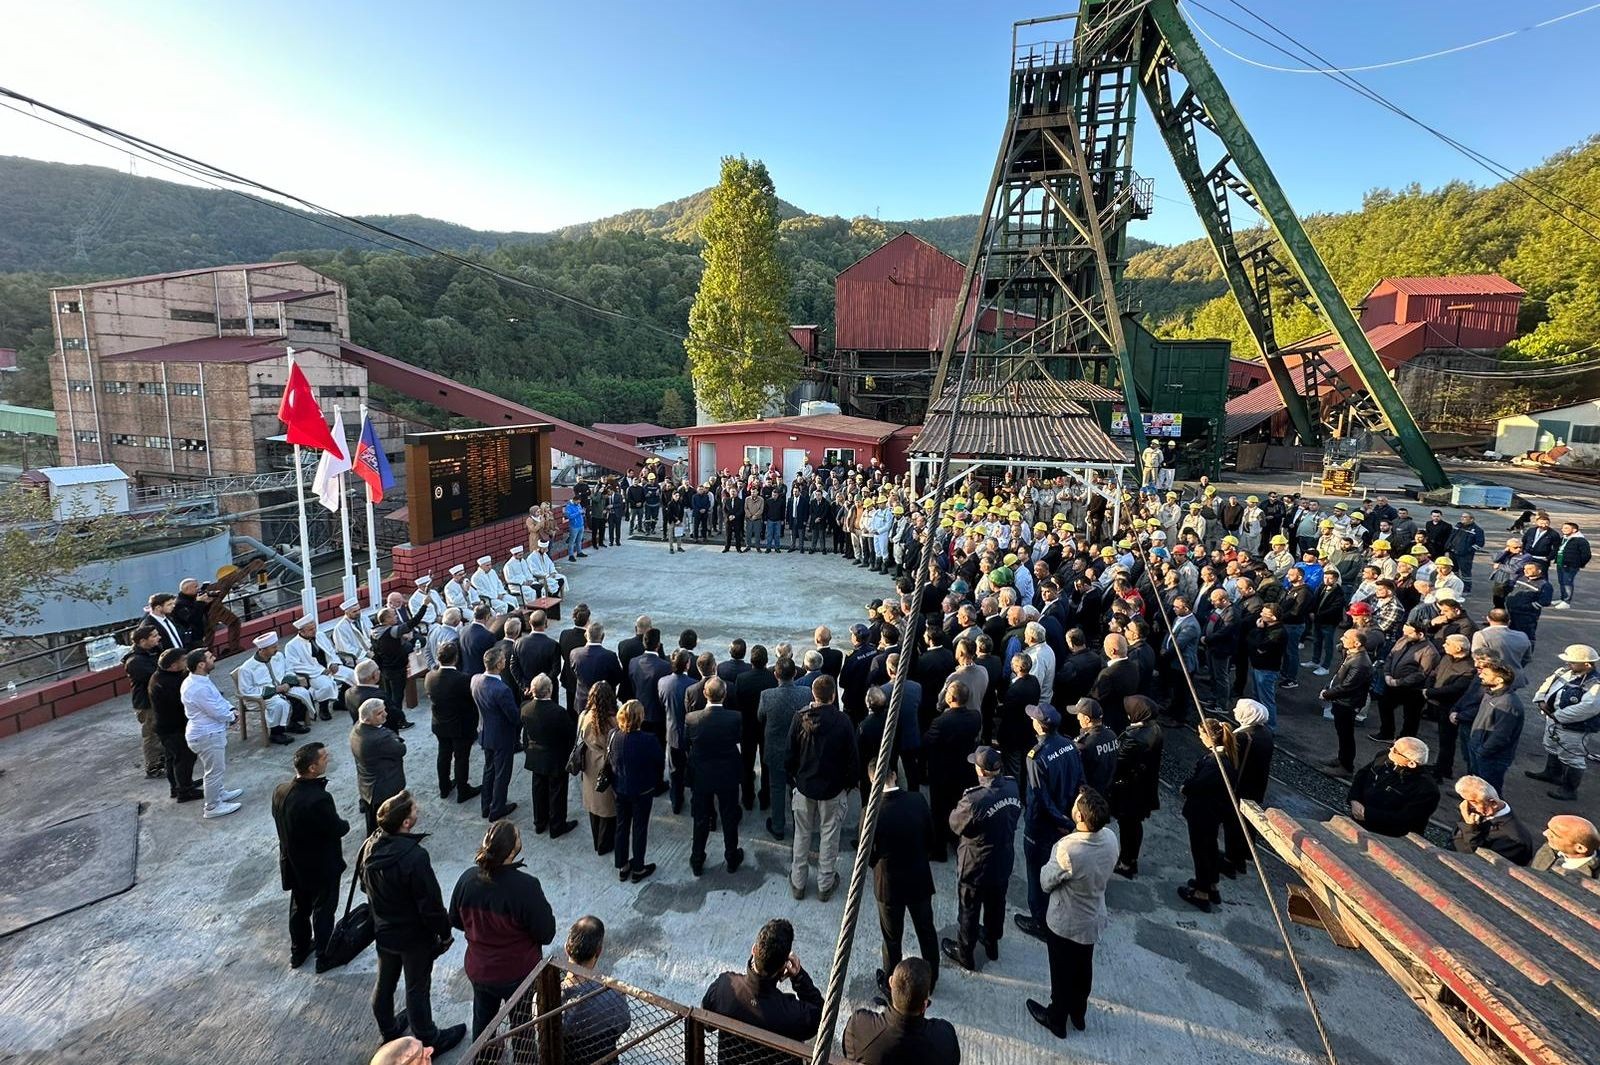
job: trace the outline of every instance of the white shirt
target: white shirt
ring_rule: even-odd
[[[219,690],[209,675],[190,674],[180,685],[180,695],[188,723],[185,730],[185,739],[191,741],[201,737],[225,732],[236,716],[232,706]]]

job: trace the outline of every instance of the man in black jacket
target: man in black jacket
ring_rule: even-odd
[[[157,778],[165,775],[164,752],[155,729],[155,717],[152,709],[149,684],[159,670],[158,656],[162,638],[159,630],[150,624],[138,628],[131,636],[132,650],[121,660],[130,684],[130,697],[136,718],[140,725],[143,765],[146,777]]]
[[[1402,737],[1355,775],[1349,793],[1352,818],[1369,831],[1380,835],[1400,837],[1412,832],[1423,833],[1440,800],[1439,785],[1426,770],[1429,763],[1429,752],[1426,744],[1416,737]]]
[[[794,791],[792,806],[794,825],[790,879],[791,895],[797,900],[805,898],[812,832],[818,832],[817,871],[818,899],[826,903],[838,883],[837,856],[848,805],[849,790],[857,784],[859,768],[855,729],[836,704],[836,685],[831,677],[823,673],[811,683],[812,704],[796,715],[790,726],[786,776]]]
[[[572,651],[567,661],[575,682],[573,711],[580,716],[586,708],[589,690],[596,684],[605,681],[611,685],[614,691],[620,688],[623,670],[615,652],[603,646],[605,630],[601,622],[590,622],[586,630],[586,644]]]
[[[372,636],[372,655],[380,670],[380,684],[387,707],[390,727],[396,731],[408,728],[413,724],[407,720],[403,710],[410,652],[415,640],[412,631],[426,619],[430,607],[425,603],[413,617],[403,621],[396,608],[388,607],[379,612]]]
[[[1045,697],[1051,697],[1049,701],[1057,707],[1069,707],[1088,695],[1104,664],[1100,654],[1089,647],[1085,631],[1074,627],[1065,633],[1066,657],[1058,662],[1054,678],[1053,693],[1040,693]]]
[[[889,998],[891,976],[901,964],[904,921],[909,912],[922,958],[931,971],[929,992],[937,980],[939,961],[938,939],[931,906],[935,888],[929,861],[934,828],[931,812],[921,795],[900,790],[896,773],[891,769],[880,781],[883,799],[868,858],[874,870],[874,888],[883,940],[880,969],[875,973],[879,991]]]
[[[526,765],[532,775],[531,800],[536,834],[548,831],[551,839],[556,839],[576,826],[576,821],[567,819],[568,799],[568,776],[566,764],[577,738],[576,719],[553,700],[553,685],[548,675],[541,673],[534,677],[531,688],[531,698],[522,704],[520,714]]]
[[[900,963],[881,988],[888,1007],[882,1012],[859,1008],[850,1018],[843,1032],[843,1052],[848,1060],[866,1065],[958,1065],[961,1059],[959,1042],[954,1028],[948,1021],[926,1017],[938,971],[921,959],[911,958]]]
[[[470,754],[478,728],[478,713],[470,692],[470,680],[458,667],[460,651],[457,641],[449,641],[440,645],[437,654],[439,665],[425,677],[424,689],[430,703],[431,729],[438,740],[437,771],[441,798],[448,798],[453,789],[459,804],[479,795],[479,790],[469,782]]]
[[[1122,702],[1128,695],[1138,694],[1140,678],[1138,665],[1128,657],[1127,641],[1120,635],[1113,633],[1104,637],[1103,646],[1106,662],[1086,696],[1100,704],[1107,724],[1114,732],[1119,732],[1127,724]]]
[[[584,707],[575,703],[576,678],[570,667],[570,655],[587,642],[587,628],[592,614],[587,603],[579,603],[572,612],[572,626],[560,632],[558,640],[563,666],[560,679],[566,694],[567,709],[577,716],[583,711]]]
[[[722,679],[728,687],[730,695],[733,691],[733,686],[739,677],[752,667],[745,659],[748,644],[743,639],[737,638],[730,642],[728,658],[719,663],[716,669],[716,675]]]
[[[645,651],[644,635],[653,627],[653,622],[649,615],[641,615],[635,620],[634,635],[619,641],[616,652],[624,676],[618,692],[619,703],[628,699],[641,698],[639,691],[633,684],[630,670],[631,662]]]
[[[759,932],[744,973],[725,972],[718,976],[703,995],[701,1007],[779,1036],[805,1042],[816,1034],[823,1003],[821,994],[793,951],[794,930],[789,921],[780,918],[768,921]],[[725,1030],[718,1035],[718,1060],[743,1065],[784,1065],[792,1060],[785,1053],[761,1047]],[[794,993],[784,993],[777,985],[789,981]]]
[[[192,776],[196,757],[183,738],[188,721],[182,703],[182,684],[187,677],[186,652],[179,648],[169,648],[162,652],[158,660],[159,670],[149,683],[149,691],[157,736],[163,747],[170,797],[181,803],[203,798],[203,792]]]
[[[371,1005],[383,1042],[401,1036],[406,1029],[440,1056],[466,1037],[465,1023],[439,1030],[432,1019],[431,988],[433,960],[448,948],[452,940],[450,919],[427,851],[421,846],[426,835],[413,832],[422,810],[407,790],[388,799],[378,810],[379,831],[365,845],[357,863],[357,873],[369,901],[374,922],[377,970]],[[400,1017],[394,1012],[394,994],[403,972],[406,986],[406,1009]]]
[[[731,706],[740,715],[743,731],[741,741],[743,768],[741,779],[741,799],[745,810],[751,810],[756,806],[755,767],[764,745],[764,731],[758,716],[761,694],[779,685],[777,677],[767,668],[769,655],[766,647],[758,644],[751,648],[749,654],[749,668],[738,675],[732,686]],[[767,789],[762,788],[759,796],[761,808],[767,809],[769,801]]]
[[[634,695],[644,707],[644,730],[656,736],[666,751],[666,709],[660,692],[660,681],[672,673],[672,666],[661,651],[661,631],[653,626],[644,633],[641,652],[625,666]]]
[[[1460,817],[1452,841],[1452,849],[1461,853],[1470,853],[1482,849],[1494,853],[1516,865],[1527,866],[1533,858],[1536,848],[1533,835],[1501,798],[1495,788],[1482,778],[1468,775],[1456,780],[1455,789],[1462,799],[1459,807]]]
[[[706,706],[686,715],[685,736],[692,794],[693,837],[691,855],[691,870],[698,878],[703,872],[707,845],[714,815],[720,818],[724,839],[724,854],[728,872],[735,872],[743,862],[745,853],[738,845],[738,830],[742,811],[739,804],[739,778],[742,764],[739,749],[742,725],[738,714],[724,706],[727,685],[719,678],[713,675],[702,682]]]
[[[1345,656],[1324,689],[1320,693],[1320,698],[1330,703],[1337,737],[1337,754],[1323,763],[1327,768],[1338,769],[1347,774],[1354,772],[1356,715],[1364,708],[1371,695],[1372,663],[1366,649],[1366,642],[1359,630],[1351,628],[1340,637]]]
[[[815,647],[823,658],[823,670],[837,680],[840,678],[845,658],[844,652],[838,648],[831,646],[832,636],[831,630],[826,626],[817,626],[813,635]]]
[[[1115,772],[1119,743],[1118,734],[1103,722],[1103,709],[1095,699],[1085,697],[1072,708],[1078,723],[1078,733],[1074,740],[1079,752],[1084,783],[1104,795],[1108,794]]]
[[[518,674],[530,682],[538,673],[549,676],[553,684],[559,684],[563,658],[562,651],[557,641],[548,635],[548,616],[543,610],[534,610],[529,617],[530,631],[516,640],[514,650]]]
[[[976,782],[969,767],[971,754],[978,748],[982,729],[981,713],[968,705],[972,693],[964,682],[957,680],[949,683],[944,692],[946,707],[931,722],[922,737],[921,752],[928,780],[935,827],[935,837],[931,850],[932,859],[943,862],[947,860],[947,849],[955,830],[947,827],[964,791]]]
[[[980,940],[990,961],[998,960],[998,942],[1003,935],[1006,894],[1014,862],[1016,828],[1022,809],[1016,782],[1004,775],[1000,752],[991,747],[980,747],[969,756],[978,773],[979,785],[966,790],[947,823],[959,839],[958,862],[958,937],[940,943],[944,956],[965,970],[976,969],[975,953]]]
[[[869,676],[876,650],[869,640],[869,631],[866,625],[858,623],[851,627],[852,650],[842,663],[840,674],[840,686],[842,697],[842,709],[858,725],[866,713],[865,697],[867,689],[871,686]]]
[[[484,659],[489,649],[495,645],[497,639],[491,626],[493,611],[489,604],[479,604],[473,611],[473,619],[462,631],[459,639],[462,654],[461,669],[469,678],[485,671]]]
[[[293,756],[295,779],[277,786],[271,804],[280,847],[280,873],[283,888],[290,892],[290,968],[298,968],[314,953],[318,955],[317,972],[327,969],[320,956],[331,932],[338,901],[341,874],[345,867],[340,842],[351,826],[339,817],[333,798],[327,792],[328,749],[320,742],[312,742],[298,747]]]
[[[356,771],[360,807],[366,817],[368,835],[376,829],[377,811],[384,801],[406,788],[404,762],[406,743],[396,732],[385,727],[387,713],[386,702],[381,699],[370,699],[358,708],[358,722],[351,731],[349,741]]]

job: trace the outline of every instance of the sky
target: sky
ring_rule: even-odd
[[[1004,122],[1012,20],[1055,13],[1049,8],[987,0],[815,0],[801,3],[500,0],[462,3],[149,0],[145,2],[0,2],[0,84],[348,213],[418,213],[491,230],[544,230],[679,198],[715,183],[720,156],[739,153],[766,161],[781,197],[813,213],[902,219],[971,213],[980,209]],[[1600,41],[1600,10],[1469,51],[1356,76],[1409,111],[1498,161],[1519,170],[1596,133],[1593,68]],[[1261,70],[1199,39],[1291,200],[1300,213],[1355,209],[1371,188],[1496,180],[1481,167],[1323,76]],[[1381,63],[1452,47],[1579,9],[1585,0],[1347,0],[1339,4],[1246,0],[1249,7],[1340,65]],[[1147,111],[1136,131],[1135,168],[1156,182],[1156,213],[1131,232],[1164,243],[1201,235]],[[0,153],[129,169],[127,155],[0,109]],[[1183,10],[1226,47],[1260,63],[1300,65],[1196,7]],[[1230,0],[1202,0],[1208,8],[1260,29]],[[173,176],[143,161],[134,173]]]

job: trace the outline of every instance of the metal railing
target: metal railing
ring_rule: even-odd
[[[792,1065],[811,1061],[810,1045],[786,1039],[707,1010],[688,1007],[560,959],[546,958],[535,968],[461,1060],[476,1065],[612,1065],[613,1061],[636,1065]],[[834,1057],[832,1065],[845,1065],[842,1058]]]

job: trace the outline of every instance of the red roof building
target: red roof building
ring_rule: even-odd
[[[805,462],[818,467],[829,457],[869,465],[875,460],[892,473],[904,472],[913,431],[894,423],[839,414],[818,414],[744,421],[688,427],[678,431],[688,440],[692,475],[697,484],[720,470],[735,471],[747,461],[763,467],[776,462],[788,481]]]
[[[634,447],[665,446],[679,436],[679,431],[650,423],[595,423],[590,427],[594,432],[617,438]]]
[[[1495,274],[1430,277],[1396,277],[1383,279],[1369,292],[1360,305],[1362,328],[1369,331],[1380,325],[1421,323],[1426,327],[1424,348],[1499,350],[1517,336],[1520,305],[1526,291],[1505,278]]]

